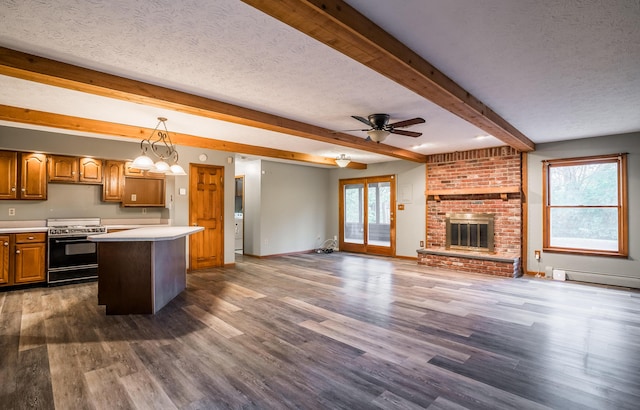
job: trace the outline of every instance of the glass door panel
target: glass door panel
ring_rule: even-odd
[[[364,183],[358,183],[354,184],[344,184],[344,236],[343,238],[344,242],[358,244],[364,244]]]
[[[390,203],[391,199],[390,182],[374,182],[368,184],[368,238],[367,243],[371,245],[389,247],[391,244],[391,212]]]

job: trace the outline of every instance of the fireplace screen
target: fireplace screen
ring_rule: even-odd
[[[446,221],[446,249],[458,249],[490,252],[494,252],[494,218],[493,214],[447,214]]]

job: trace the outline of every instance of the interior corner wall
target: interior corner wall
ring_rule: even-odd
[[[331,223],[329,229],[329,236],[338,235],[339,229],[339,180],[344,179],[391,175],[396,175],[396,202],[404,205],[404,210],[395,209],[396,221],[396,256],[416,258],[416,250],[420,248],[420,241],[425,241],[426,231],[426,199],[424,194],[426,186],[426,164],[417,163],[403,160],[397,160],[369,165],[366,170],[358,170],[347,168],[332,169],[329,189],[327,194],[330,214],[328,219]]]
[[[262,160],[253,160],[251,161],[243,161],[244,187],[243,240],[243,253],[249,255],[253,255],[257,256],[261,255],[260,239],[261,231],[261,199],[262,195],[261,180]]]
[[[281,163],[262,160],[260,174],[259,225],[258,236],[252,238],[253,246],[252,251],[248,250],[244,253],[260,256],[274,255],[310,251],[319,248],[327,238],[327,196],[329,173],[328,169],[285,163]],[[253,180],[246,182],[245,192],[253,189],[250,185]],[[252,219],[252,212],[247,208],[247,218]],[[253,222],[245,221],[251,225]]]
[[[527,250],[528,272],[540,272],[543,276],[546,270],[551,269],[565,270],[568,279],[611,285],[640,288],[640,229],[640,211],[640,139],[640,132],[619,135],[605,136],[536,145],[536,151],[528,153],[528,237]],[[628,197],[628,234],[629,254],[628,258],[575,255],[559,253],[543,252],[540,263],[535,260],[534,251],[542,248],[543,239],[542,202],[542,160],[613,154],[627,153]]]

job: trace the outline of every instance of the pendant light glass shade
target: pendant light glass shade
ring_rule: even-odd
[[[152,159],[143,153],[139,157],[135,158],[131,165],[132,169],[133,168],[144,170],[148,170],[153,168],[154,167],[154,163]]]
[[[172,175],[187,175],[185,171],[178,163],[171,165],[170,170]]]

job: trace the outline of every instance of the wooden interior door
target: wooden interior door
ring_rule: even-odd
[[[190,213],[189,222],[191,226],[203,226],[205,230],[189,236],[190,269],[194,270],[222,266],[224,262],[224,168],[219,166],[199,165],[191,164],[189,173],[190,183]]]
[[[340,227],[339,249],[346,251],[391,256],[395,256],[395,176],[374,177],[340,180]]]

